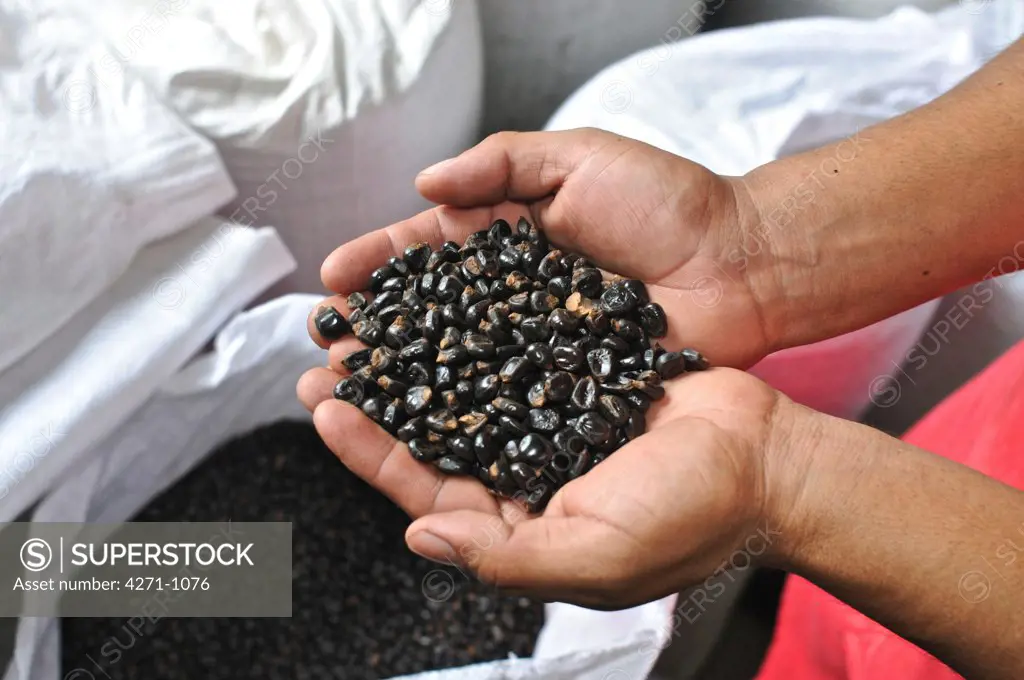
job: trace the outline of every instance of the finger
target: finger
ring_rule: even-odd
[[[329,290],[344,293],[365,289],[370,274],[392,256],[400,256],[407,245],[420,242],[427,242],[435,249],[445,241],[452,240],[461,244],[470,233],[488,227],[491,213],[489,208],[469,211],[438,207],[421,213],[416,216],[362,236],[338,248],[327,257],[321,269],[321,277],[324,284]]]
[[[328,307],[333,307],[347,319],[351,312],[346,300],[346,296],[336,295],[328,297],[313,307],[308,316],[307,321],[307,330],[312,340],[320,347],[326,349],[330,347],[333,341],[330,341],[322,337],[316,327],[315,318],[324,310]]]
[[[529,591],[576,593],[607,588],[614,577],[615,565],[621,562],[623,544],[633,550],[633,544],[616,529],[606,524],[579,517],[543,516],[511,525],[495,521],[494,515],[468,510],[460,510],[421,518],[410,526],[406,535],[410,549],[426,558],[442,562],[450,560],[473,571],[481,580],[505,588]]]
[[[465,207],[496,204],[506,200],[531,201],[542,198],[556,191],[574,170],[595,150],[616,137],[608,133],[593,128],[556,132],[503,132],[492,135],[476,146],[458,156],[424,170],[416,179],[417,188],[423,196],[434,202]]]
[[[353,406],[345,402],[332,399],[318,404],[313,415],[314,425],[327,446],[350,470],[386,495],[412,517],[417,517],[430,513],[466,508],[481,512],[497,513],[497,505],[478,480],[462,477],[447,477],[431,466],[420,463],[412,458],[406,446],[396,440]]]
[[[340,378],[339,374],[327,368],[320,367],[309,370],[300,377],[296,389],[297,397],[304,407],[312,413],[320,403],[333,398],[333,389]]]

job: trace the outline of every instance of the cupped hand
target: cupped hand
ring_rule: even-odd
[[[741,178],[721,177],[701,166],[646,144],[599,130],[583,129],[563,132],[499,133],[455,158],[425,170],[416,180],[417,188],[428,199],[442,205],[338,248],[324,263],[321,276],[328,289],[344,295],[364,287],[370,272],[409,243],[428,240],[436,248],[444,239],[460,242],[472,232],[486,228],[494,217],[504,217],[514,224],[521,215],[529,215],[558,247],[584,254],[604,270],[645,281],[652,299],[664,307],[670,322],[670,335],[661,342],[669,349],[691,346],[705,354],[714,365],[748,368],[774,348],[765,326],[761,299],[775,299],[776,275],[770,257],[747,257],[761,220]]]
[[[352,405],[329,398],[333,380],[329,369],[318,369],[303,380],[313,403],[315,425],[329,447],[350,469],[383,492],[416,519],[406,532],[409,548],[425,557],[470,571],[484,581],[550,601],[563,601],[601,609],[621,608],[649,601],[702,581],[742,552],[741,566],[780,550],[781,519],[792,493],[783,481],[788,401],[758,379],[730,368],[691,374],[667,383],[667,395],[648,412],[648,431],[557,492],[541,516],[527,515],[519,504],[494,497],[475,479],[444,476],[433,467],[414,461],[405,445],[395,440]]]

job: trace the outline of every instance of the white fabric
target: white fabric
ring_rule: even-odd
[[[0,3],[0,140],[0,373],[57,330],[122,274],[140,247],[177,232],[220,207],[234,196],[234,189],[212,144],[190,130],[176,115],[161,106],[141,81],[122,72],[102,73],[100,65],[111,54],[86,40],[74,41],[74,23],[65,15],[34,12],[7,0]]]
[[[50,0],[75,13],[116,48],[124,68],[139,74],[166,103],[216,144],[239,191],[236,200],[221,213],[242,224],[276,226],[300,265],[278,290],[320,291],[319,267],[325,256],[339,244],[428,207],[412,186],[415,175],[426,166],[461,151],[476,141],[481,103],[483,62],[475,0],[166,0],[156,17],[152,0]]]
[[[1020,3],[998,0],[979,15],[958,7],[933,16],[907,7],[879,20],[805,19],[711,33],[679,43],[655,47],[611,66],[575,93],[550,120],[548,129],[596,126],[630,136],[702,163],[719,173],[739,175],[769,161],[851,135],[865,127],[928,102],[982,65],[1020,25]],[[774,354],[752,370],[782,391],[819,410],[856,419],[870,406],[871,381],[902,360],[923,331],[937,304],[937,300],[872,326],[833,340]],[[856,148],[852,145],[843,152],[848,159]]]
[[[0,521],[11,521],[44,494],[68,478],[79,475],[91,457],[103,452],[92,447],[127,419],[210,339],[219,326],[294,266],[294,262],[272,228],[252,229],[228,225],[219,219],[206,218],[192,228],[144,249],[112,287],[68,322],[64,328],[0,376],[0,490]]]

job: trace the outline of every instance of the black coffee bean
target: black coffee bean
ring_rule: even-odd
[[[581,293],[585,297],[592,298],[597,297],[601,292],[602,276],[600,270],[583,267],[574,269],[571,276],[572,291]]]
[[[634,410],[630,414],[629,420],[625,428],[626,437],[630,440],[635,439],[643,435],[646,429],[646,418],[642,412]]]
[[[547,322],[553,331],[566,335],[569,335],[575,332],[579,324],[579,319],[573,314],[565,309],[554,309],[549,316]]]
[[[472,284],[475,292],[478,297],[483,299],[490,298],[490,283],[485,279],[480,278]]]
[[[603,348],[590,351],[587,355],[587,360],[588,366],[592,375],[600,381],[611,376],[616,369],[617,363],[614,353],[608,349]]]
[[[500,411],[518,420],[524,419],[529,415],[530,409],[524,404],[509,398],[499,396],[492,401],[492,404]]]
[[[542,316],[524,318],[519,329],[525,339],[530,342],[540,342],[548,340],[551,336],[551,329],[548,327],[546,318]]]
[[[599,391],[597,383],[593,377],[587,376],[579,380],[576,384],[570,397],[571,404],[582,412],[590,411],[596,408],[598,399]]]
[[[499,300],[507,300],[514,292],[502,278],[491,282],[489,290],[489,294],[492,299]]]
[[[361,310],[365,308],[368,303],[368,301],[364,294],[360,292],[353,292],[348,296],[346,301],[348,306],[351,310]]]
[[[464,315],[457,305],[453,304],[447,304],[442,307],[442,318],[446,326],[459,328],[460,329],[465,327],[465,319]]]
[[[536,468],[542,467],[546,465],[551,461],[555,451],[552,442],[545,437],[535,433],[530,433],[521,439],[518,444],[520,460]]]
[[[575,426],[576,431],[588,444],[595,445],[601,445],[607,443],[612,435],[612,427],[606,420],[597,413],[591,411],[584,414],[577,419]]]
[[[377,384],[383,391],[392,396],[397,397],[404,397],[408,390],[407,384],[403,382],[386,375],[383,375],[377,378]]]
[[[658,303],[649,303],[640,308],[639,312],[640,322],[644,329],[650,336],[655,338],[664,337],[667,333],[667,318],[663,308]]]
[[[495,355],[495,344],[493,340],[484,335],[475,334],[469,336],[464,343],[471,356],[478,359],[486,359]]]
[[[530,293],[526,292],[517,293],[508,298],[508,304],[513,311],[521,313],[526,313],[530,311]]]
[[[409,365],[404,372],[404,376],[410,387],[417,386],[428,386],[434,383],[434,364],[429,364],[422,362],[416,362]]]
[[[458,422],[453,412],[448,409],[441,409],[430,413],[425,418],[425,423],[428,429],[439,434],[445,434],[453,432],[458,428]]]
[[[470,379],[459,380],[455,387],[455,391],[457,395],[460,406],[465,409],[469,408],[473,402],[473,398],[474,386]]]
[[[409,285],[407,279],[399,278],[393,278],[384,282],[382,289],[383,292],[403,292]]]
[[[388,327],[385,333],[385,344],[390,347],[399,350],[408,345],[411,340],[411,335],[413,330],[412,325],[401,316],[395,319]]]
[[[560,250],[553,250],[544,256],[538,264],[537,277],[541,282],[546,283],[551,279],[568,273],[560,261],[563,254]]]
[[[405,408],[410,415],[415,415],[424,412],[430,407],[433,396],[433,391],[431,387],[425,386],[416,386],[408,389],[405,396]]]
[[[528,404],[535,408],[542,408],[547,402],[547,396],[545,390],[545,382],[536,382],[529,387],[526,395]]]
[[[466,380],[473,381],[476,377],[474,362],[470,361],[470,362],[456,369],[456,376],[458,380]]]
[[[403,442],[408,443],[415,439],[424,435],[426,431],[426,425],[421,417],[416,417],[409,420],[397,430],[396,435],[399,440]]]
[[[509,467],[512,476],[518,486],[524,490],[539,477],[540,473],[536,470],[528,465],[524,462],[514,462]]]
[[[414,459],[420,462],[429,463],[435,461],[446,450],[444,445],[431,442],[424,438],[414,438],[408,442],[408,447],[411,454]]]
[[[590,332],[598,336],[605,336],[611,332],[611,320],[609,316],[602,311],[595,311],[585,317],[586,326]]]
[[[543,384],[543,392],[546,399],[556,403],[563,402],[569,398],[575,386],[572,376],[568,373],[559,371],[554,373],[546,378]]]
[[[455,276],[449,275],[444,275],[441,279],[434,294],[441,303],[452,303],[458,300],[460,294],[465,287],[465,283]]]
[[[432,362],[436,358],[437,350],[429,340],[424,339],[414,340],[399,351],[399,357],[406,362],[420,362],[425,361]]]
[[[526,348],[525,353],[525,357],[534,365],[542,369],[549,370],[554,367],[554,353],[549,345],[542,343],[533,343]]]
[[[559,302],[558,298],[545,291],[535,291],[530,294],[530,307],[533,312],[540,314],[548,314],[558,306]]]
[[[500,268],[497,251],[489,250],[480,250],[474,258],[477,263],[482,275],[488,278],[495,278],[499,273]]]
[[[441,350],[445,350],[457,345],[462,344],[462,334],[459,329],[453,326],[449,326],[443,330],[441,339],[438,345]]]
[[[467,348],[464,345],[458,344],[449,348],[441,350],[438,354],[436,361],[441,364],[447,365],[455,368],[466,365],[471,361],[471,357]]]
[[[473,443],[470,438],[463,436],[452,436],[447,441],[447,446],[451,453],[469,463],[476,463],[476,455],[473,447]]]
[[[528,512],[534,514],[541,513],[550,501],[554,494],[554,487],[550,484],[542,484],[531,491],[528,496],[525,503]]]
[[[478,378],[475,383],[474,388],[474,400],[478,403],[487,403],[493,400],[497,395],[502,382],[497,375],[487,375]]]
[[[314,320],[315,326],[320,336],[329,341],[337,340],[344,336],[352,331],[350,324],[340,312],[334,306],[328,306],[320,309]]]
[[[601,414],[612,426],[619,427],[625,425],[630,417],[630,410],[628,402],[621,397],[611,394],[604,394],[599,398],[598,407]]]
[[[474,411],[463,415],[458,418],[462,431],[468,436],[472,437],[479,433],[487,424],[487,415],[483,413]]]
[[[646,412],[651,407],[651,400],[645,393],[635,390],[633,390],[625,394],[625,399],[633,409],[643,412]]]
[[[502,240],[512,235],[512,227],[505,219],[498,219],[492,223],[488,231],[488,237],[490,242],[496,246],[500,245]]]
[[[362,349],[349,354],[342,360],[342,365],[349,370],[354,371],[369,365],[371,356],[373,350],[367,349]]]
[[[373,271],[370,276],[367,286],[369,290],[375,293],[379,293],[382,289],[384,282],[393,277],[394,273],[392,269],[386,265]]]
[[[359,381],[351,377],[347,378],[343,378],[334,386],[333,393],[335,399],[342,400],[354,405],[360,404],[363,400],[365,395],[365,391]]]
[[[442,456],[437,462],[436,466],[439,471],[445,474],[452,475],[463,475],[467,474],[472,470],[472,466],[471,462],[455,455]]]
[[[575,372],[580,370],[584,362],[585,356],[583,352],[576,348],[571,346],[560,346],[553,349],[554,358],[556,367],[562,370]]]
[[[424,242],[420,242],[409,245],[403,250],[403,257],[404,261],[411,271],[415,273],[419,273],[423,271],[426,266],[427,261],[431,253],[431,249],[429,244]]]
[[[521,259],[521,270],[530,276],[536,276],[539,265],[544,258],[545,254],[542,250],[535,247],[531,247],[524,252]]]
[[[508,437],[517,439],[527,435],[529,431],[524,423],[508,415],[500,415],[498,419],[498,423],[503,435]]]
[[[419,286],[416,292],[424,298],[434,298],[436,287],[441,278],[440,275],[428,271],[422,275]]]
[[[503,397],[503,398],[518,402],[523,402],[525,399],[519,385],[515,384],[502,384],[499,389],[498,397]]]
[[[359,406],[362,412],[368,417],[375,422],[380,423],[384,409],[389,402],[379,397],[371,397],[363,401]]]
[[[509,359],[502,368],[498,375],[503,383],[515,383],[520,381],[530,372],[531,364],[525,357],[517,356]]]
[[[637,323],[627,319],[613,319],[611,323],[613,332],[621,338],[629,342],[643,340],[643,331]]]
[[[567,276],[558,276],[550,280],[547,285],[547,291],[559,299],[564,300],[573,292],[571,288],[572,284],[571,278]]]
[[[509,247],[504,249],[500,252],[498,257],[500,271],[508,273],[517,270],[521,265],[521,257],[522,253],[517,249],[513,247]]]
[[[465,323],[467,327],[472,330],[478,328],[480,323],[485,317],[486,312],[491,303],[490,299],[483,299],[466,308],[465,313]]]
[[[435,367],[434,389],[439,392],[454,387],[456,380],[454,373],[451,367],[439,364]]]
[[[686,372],[687,369],[685,357],[680,353],[674,352],[667,352],[658,357],[655,363],[655,370],[662,379],[672,379]]]
[[[537,408],[529,410],[529,427],[537,432],[552,433],[558,430],[562,425],[563,421],[561,415],[554,409]]]
[[[612,335],[605,337],[600,340],[600,347],[610,349],[617,355],[622,356],[629,352],[629,344],[620,337]]]
[[[355,309],[350,313],[348,320],[350,324],[354,329],[357,324],[364,321],[368,319],[367,314],[363,310],[359,309]]]
[[[710,366],[709,361],[698,351],[691,349],[683,349],[680,353],[683,357],[686,363],[686,371],[700,371],[707,370]]]
[[[423,330],[424,337],[433,343],[438,343],[442,338],[445,325],[442,317],[442,313],[440,309],[436,307],[427,311],[424,317]]]
[[[387,405],[381,417],[381,424],[390,434],[395,434],[400,426],[402,426],[408,419],[408,415],[401,400],[396,399]]]
[[[498,457],[501,448],[498,442],[489,430],[484,429],[476,433],[473,442],[474,449],[477,460],[482,467],[489,467],[494,464]]]
[[[382,342],[384,338],[384,327],[377,319],[368,319],[357,324],[353,329],[357,338],[366,345],[373,347],[379,346]]]

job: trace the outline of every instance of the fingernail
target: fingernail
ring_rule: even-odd
[[[451,158],[437,163],[425,169],[419,173],[419,176],[429,176],[444,169],[455,161],[455,158]]]
[[[425,531],[414,534],[409,537],[408,544],[411,550],[422,557],[435,562],[448,564],[452,562],[455,552],[450,544],[433,534]]]

